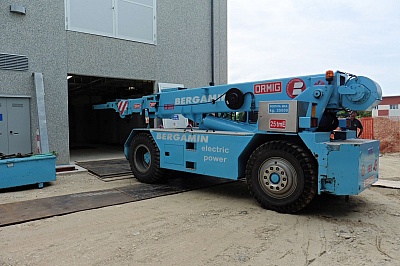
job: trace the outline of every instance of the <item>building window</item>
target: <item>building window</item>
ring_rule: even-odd
[[[128,40],[152,44],[156,44],[156,0],[65,0],[66,9],[66,30],[75,31]]]
[[[394,104],[396,105],[390,105],[390,109],[399,109],[398,106],[398,104]]]

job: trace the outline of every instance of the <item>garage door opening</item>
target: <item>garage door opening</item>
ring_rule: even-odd
[[[126,99],[142,97],[153,93],[154,81],[142,80],[134,80],[102,77],[86,76],[72,74],[68,74],[68,104],[69,126],[69,141],[71,158],[71,162],[81,160],[103,159],[110,157],[123,156],[123,145],[130,132],[134,128],[145,127],[144,117],[140,115],[133,115],[132,117],[124,119],[120,118],[118,113],[113,110],[93,110],[91,105],[104,103],[118,99]]]

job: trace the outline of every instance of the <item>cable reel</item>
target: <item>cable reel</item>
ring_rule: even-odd
[[[235,110],[239,109],[243,106],[244,100],[244,95],[242,91],[240,89],[236,88],[232,88],[228,90],[225,95],[225,102],[228,108]]]

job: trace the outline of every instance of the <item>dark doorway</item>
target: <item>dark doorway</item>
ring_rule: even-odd
[[[89,148],[98,144],[105,145],[118,145],[122,146],[132,128],[144,126],[143,116],[137,115],[127,119],[120,118],[118,113],[113,110],[93,110],[92,105],[123,99],[136,98],[153,93],[154,81],[121,79],[115,78],[88,76],[69,74],[68,77],[69,136],[70,150],[85,148]]]

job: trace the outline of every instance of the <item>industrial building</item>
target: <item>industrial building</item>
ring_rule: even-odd
[[[399,117],[400,115],[400,108],[399,110],[400,102],[400,96],[385,96],[381,98],[383,99],[382,100],[372,111],[372,116],[375,117]]]
[[[70,149],[95,144],[122,145],[132,127],[142,125],[141,116],[128,120],[119,118],[117,113],[109,110],[92,110],[91,105],[117,99],[132,98],[157,92],[159,83],[181,84],[188,88],[227,83],[227,1],[143,0],[76,0],[50,1],[7,0],[0,3],[0,23],[3,27],[0,42],[0,152],[6,154],[54,151],[58,153],[57,164],[70,164]]]

